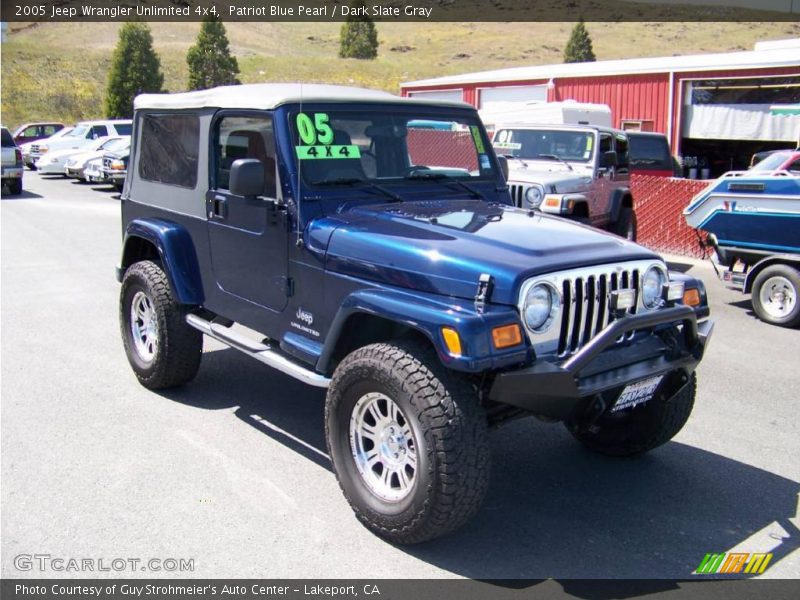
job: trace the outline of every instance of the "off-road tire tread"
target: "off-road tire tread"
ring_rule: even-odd
[[[693,372],[687,383],[680,391],[664,402],[663,407],[658,423],[650,435],[635,441],[626,440],[615,443],[599,443],[596,438],[568,424],[569,431],[587,448],[601,454],[617,457],[628,457],[643,454],[668,442],[681,430],[688,420],[693,409],[696,392],[696,376]]]
[[[404,544],[418,543],[442,536],[459,528],[479,511],[488,486],[490,471],[487,419],[473,388],[467,381],[443,367],[434,352],[421,344],[404,340],[396,343],[378,343],[358,349],[345,358],[338,367],[329,390],[326,406],[326,438],[330,456],[331,452],[328,414],[336,409],[350,378],[344,374],[388,369],[391,376],[398,378],[409,391],[418,418],[425,429],[426,445],[434,448],[435,458],[430,461],[436,472],[429,486],[424,508],[414,518],[400,527],[393,526],[373,513],[366,513],[350,498],[340,479],[340,486],[356,516],[365,526],[391,541]]]
[[[166,274],[159,265],[151,261],[140,261],[127,268],[123,281],[120,297],[120,327],[127,354],[135,352],[131,346],[128,319],[125,313],[131,309],[125,302],[126,292],[129,282],[137,278],[141,280],[149,291],[150,297],[158,316],[159,338],[159,349],[156,355],[154,367],[151,374],[145,375],[132,363],[134,372],[141,384],[149,389],[157,390],[180,386],[192,380],[197,374],[202,356],[202,333],[189,326],[184,320],[188,310],[174,299]]]

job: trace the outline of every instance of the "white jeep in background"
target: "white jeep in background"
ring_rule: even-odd
[[[636,221],[632,195],[629,184],[629,152],[627,135],[622,131],[598,125],[565,125],[498,124],[493,136],[493,146],[497,154],[507,159],[509,170],[508,182],[513,202],[518,206],[567,217],[615,233],[632,241],[636,239]]]

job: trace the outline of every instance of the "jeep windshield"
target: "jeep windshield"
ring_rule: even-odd
[[[588,163],[594,159],[594,131],[582,130],[536,129],[505,128],[498,129],[494,136],[493,147],[498,154],[514,158],[568,163],[573,162]]]
[[[300,178],[305,185],[320,187],[349,185],[380,190],[375,186],[396,183],[412,185],[448,182],[455,184],[447,187],[464,190],[476,195],[465,181],[493,181],[497,179],[494,163],[488,151],[488,140],[477,117],[461,112],[450,115],[443,111],[429,113],[424,110],[403,112],[387,107],[365,110],[344,109],[321,110],[305,107],[301,112],[292,112],[289,117]]]

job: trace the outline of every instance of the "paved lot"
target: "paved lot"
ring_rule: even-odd
[[[800,331],[778,329],[755,320],[743,296],[720,285],[707,265],[685,265],[708,285],[717,326],[707,358],[699,370],[699,394],[693,417],[675,441],[639,460],[611,460],[584,451],[561,427],[523,419],[492,434],[494,472],[485,506],[473,523],[449,538],[412,548],[393,547],[359,526],[341,495],[324,452],[322,409],[324,396],[237,353],[209,343],[199,377],[183,390],[157,394],[138,386],[125,360],[117,326],[117,284],[113,275],[120,244],[119,202],[113,192],[26,172],[24,197],[2,199],[2,576],[41,576],[40,571],[19,572],[12,561],[19,554],[45,553],[62,558],[194,558],[194,577],[381,577],[564,578],[593,577],[687,578],[707,552],[735,549],[773,551],[775,557],[765,576],[800,577],[798,502],[800,463],[797,409],[800,396]]]

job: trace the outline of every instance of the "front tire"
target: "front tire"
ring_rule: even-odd
[[[637,238],[637,222],[635,213],[633,209],[628,207],[622,207],[620,211],[618,219],[614,225],[613,224],[612,232],[630,241],[635,242]]]
[[[186,310],[173,297],[166,274],[159,265],[151,261],[141,261],[128,268],[122,282],[119,308],[121,332],[128,361],[141,384],[150,389],[163,389],[178,386],[191,381],[197,373],[202,355],[202,334],[185,323]]]
[[[795,327],[800,325],[800,273],[792,267],[785,265],[775,265],[766,268],[756,277],[752,290],[752,303],[754,311],[761,320],[776,325],[786,327]]]
[[[348,355],[337,368],[327,395],[325,417],[328,449],[340,487],[359,520],[369,529],[392,542],[410,544],[437,538],[458,528],[473,516],[480,507],[488,484],[490,463],[486,417],[478,403],[477,393],[466,380],[445,369],[430,349],[412,342],[374,344],[361,348]]]
[[[684,385],[671,397],[656,396],[643,405],[623,410],[618,413],[607,413],[602,416],[588,428],[581,427],[575,423],[567,423],[567,427],[574,437],[589,449],[604,455],[620,457],[642,454],[664,444],[670,440],[680,431],[687,421],[692,411],[696,394],[696,376],[693,372]]]

